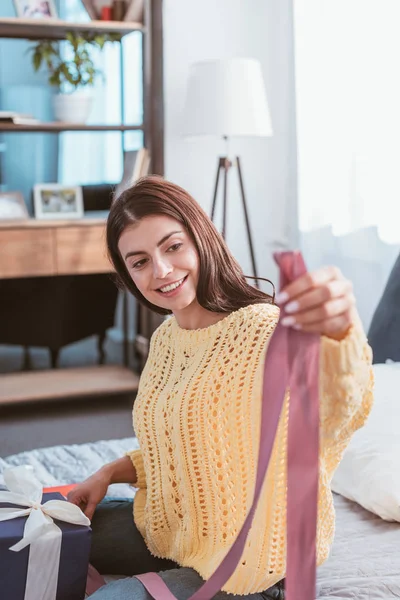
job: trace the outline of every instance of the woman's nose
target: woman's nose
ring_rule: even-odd
[[[156,260],[158,261],[153,261],[153,269],[154,277],[157,279],[162,279],[166,277],[172,270],[172,269],[171,265],[167,262],[163,260]]]

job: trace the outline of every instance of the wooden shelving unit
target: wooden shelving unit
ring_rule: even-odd
[[[43,39],[60,40],[65,39],[67,32],[85,32],[114,33],[124,36],[135,31],[144,31],[144,27],[141,23],[129,22],[105,21],[91,21],[87,23],[75,23],[59,20],[61,19],[48,19],[38,20],[15,18],[0,18],[0,37],[7,38],[36,40]]]
[[[132,32],[137,31],[142,33],[143,58],[144,125],[86,125],[56,122],[18,125],[7,123],[0,123],[0,133],[38,132],[45,133],[59,133],[65,131],[97,132],[108,131],[121,132],[143,130],[144,144],[148,149],[151,157],[151,171],[160,175],[164,174],[163,125],[164,116],[163,107],[163,51],[162,28],[162,0],[144,0],[144,23],[105,21],[90,21],[86,23],[78,23],[66,22],[58,19],[32,20],[17,18],[0,18],[0,38],[36,40],[42,39],[63,40],[68,32],[116,33],[122,37]],[[55,400],[98,395],[137,392],[139,376],[127,367],[107,365],[103,366],[74,369],[62,369],[6,374],[0,375],[0,405],[21,403],[44,400]],[[146,342],[154,328],[147,309],[138,306],[138,337]],[[50,223],[38,222],[37,227],[48,228]],[[124,315],[127,319],[127,303],[125,298],[124,307]],[[127,339],[124,343],[124,355],[127,356]],[[31,221],[25,228],[33,232]],[[66,228],[68,223],[59,223],[60,228]],[[80,223],[75,222],[68,225],[79,227]],[[10,231],[18,225],[10,223]],[[21,221],[17,227],[21,229]]]
[[[21,132],[54,133],[58,133],[67,131],[86,132],[96,132],[115,131],[119,132],[143,130],[143,125],[90,125],[56,122],[43,122],[32,124],[24,124],[22,125],[10,123],[5,123],[0,121],[0,133],[17,133]]]

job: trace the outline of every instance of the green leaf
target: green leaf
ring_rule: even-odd
[[[39,69],[41,65],[42,61],[42,57],[39,52],[35,51],[33,55],[32,60],[35,72],[37,72]]]
[[[49,84],[53,86],[60,87],[61,82],[60,78],[60,74],[56,71],[49,77]]]
[[[101,36],[99,35],[95,37],[95,41],[99,48],[102,49],[103,49],[106,41],[105,36]]]

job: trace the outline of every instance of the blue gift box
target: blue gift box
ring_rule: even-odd
[[[62,532],[62,540],[56,600],[84,600],[91,543],[91,527],[75,525],[53,519]],[[29,546],[17,552],[8,549],[22,539],[27,516],[0,522],[0,600],[24,600],[30,547]],[[42,498],[42,503],[51,500],[65,500],[60,493],[45,493]],[[0,503],[0,507],[8,508],[16,505]],[[18,509],[24,508],[19,506]]]

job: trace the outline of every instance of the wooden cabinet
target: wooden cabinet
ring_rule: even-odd
[[[0,228],[0,278],[12,278],[45,275],[55,273],[55,261],[52,232],[49,228],[28,230],[25,228]]]
[[[96,273],[107,272],[111,270],[111,266],[107,257],[105,239],[105,229],[104,224],[98,224],[94,223],[86,227],[82,226],[72,227],[57,228],[54,233],[54,243],[55,249],[57,274],[61,275],[87,273]]]
[[[111,265],[107,257],[105,241],[105,221],[97,219],[81,219],[78,224],[67,224],[63,221],[41,222],[33,219],[22,223],[14,222],[0,222],[0,278],[10,278],[40,276],[103,273],[112,271]]]

